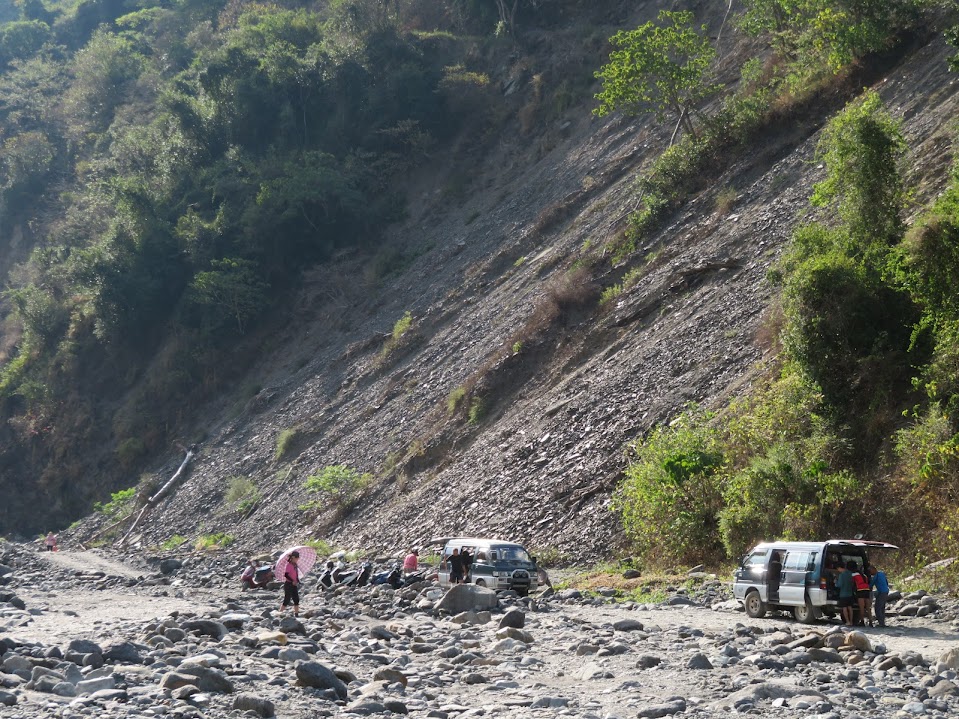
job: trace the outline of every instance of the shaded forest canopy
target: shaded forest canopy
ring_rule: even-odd
[[[394,179],[467,130],[481,141],[499,96],[484,73],[469,65],[500,20],[493,3],[356,1],[263,3],[217,0],[159,2],[3,0],[0,10],[0,221],[9,278],[1,309],[7,317],[0,354],[0,396],[5,421],[0,432],[6,474],[35,477],[53,517],[73,516],[169,440],[185,416],[244,364],[235,343],[266,317],[278,322],[299,271],[343,248],[375,249],[383,225],[404,215],[403,197],[392,191]],[[101,462],[99,482],[81,481],[86,471],[69,455],[90,441],[109,443],[115,455]],[[13,527],[11,516],[31,517],[12,506],[0,526]]]

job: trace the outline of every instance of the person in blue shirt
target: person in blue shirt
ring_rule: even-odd
[[[885,572],[878,570],[874,565],[869,565],[868,569],[868,573],[870,577],[870,588],[875,591],[875,596],[874,611],[879,627],[885,627],[885,609],[889,591],[889,584]]]

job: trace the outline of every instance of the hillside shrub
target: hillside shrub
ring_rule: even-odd
[[[137,487],[131,487],[129,488],[112,493],[110,501],[105,503],[97,502],[94,505],[94,510],[109,517],[115,516],[131,508],[131,505],[136,497]]]
[[[699,561],[718,558],[722,552],[717,515],[722,506],[722,493],[719,478],[725,460],[717,430],[709,424],[710,415],[692,406],[667,425],[654,428],[644,440],[631,446],[632,457],[623,481],[615,491],[613,505],[632,544],[644,558],[660,561]]]
[[[172,551],[177,549],[190,540],[186,537],[178,534],[170,537],[160,545],[160,549],[166,551]]]
[[[373,478],[371,473],[362,473],[355,469],[346,465],[328,465],[315,474],[309,476],[304,485],[306,491],[320,497],[313,502],[318,503],[317,508],[347,509],[355,503],[370,484]]]

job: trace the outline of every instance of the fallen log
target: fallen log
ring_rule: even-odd
[[[192,445],[186,449],[186,454],[180,466],[168,481],[152,496],[147,499],[146,503],[124,536],[114,544],[119,547],[125,545],[149,510],[158,504],[169,492],[175,485],[182,476],[195,453],[196,446]]]

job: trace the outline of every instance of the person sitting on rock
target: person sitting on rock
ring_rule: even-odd
[[[403,570],[406,575],[417,571],[418,565],[418,550],[414,547],[405,558],[403,564]]]
[[[254,578],[256,570],[256,565],[253,559],[249,559],[248,563],[240,577],[241,584],[244,589],[254,589],[255,587]]]

